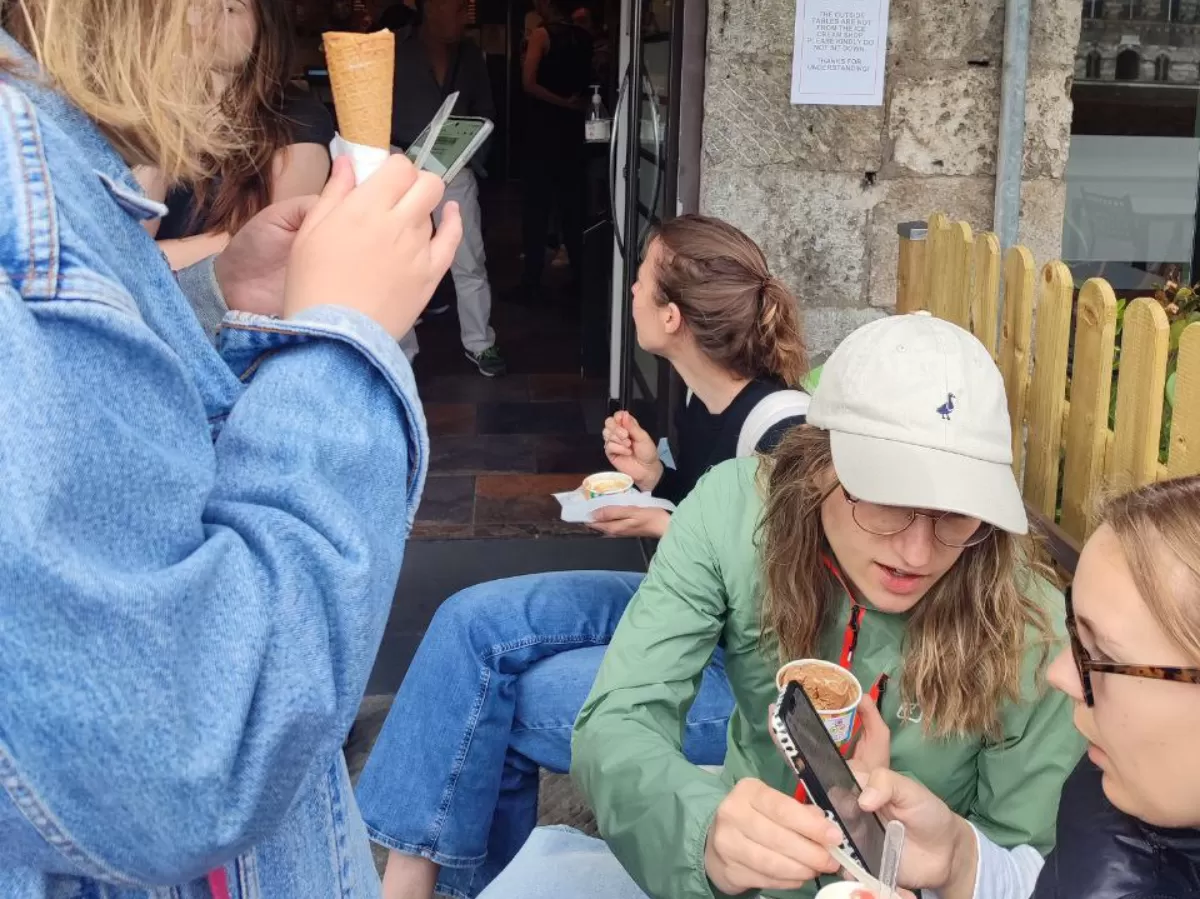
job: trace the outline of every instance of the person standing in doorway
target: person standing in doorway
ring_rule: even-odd
[[[451,93],[460,92],[453,115],[495,119],[495,106],[484,57],[478,45],[463,38],[468,16],[467,0],[427,0],[417,5],[417,25],[412,35],[397,44],[393,104],[392,142],[405,149],[413,143]],[[477,176],[484,174],[482,163],[487,151],[480,151],[463,171],[446,187],[444,203],[456,202],[461,210],[465,231],[451,270],[457,298],[461,337],[466,356],[485,377],[504,375],[508,368],[496,346],[495,334],[490,325],[492,294],[487,274]],[[410,333],[405,342],[410,357],[416,352],[415,339]],[[443,207],[438,208],[434,220],[440,223]]]
[[[410,35],[417,18],[416,7],[403,0],[398,0],[383,10],[376,23],[376,29],[386,29],[392,31],[398,41],[402,41]]]
[[[523,63],[523,87],[529,99],[522,181],[524,268],[521,290],[524,299],[536,298],[540,292],[545,259],[544,247],[551,213],[556,207],[564,245],[568,253],[574,284],[579,284],[582,255],[585,184],[584,179],[584,126],[590,80],[593,43],[589,33],[571,21],[576,5],[572,0],[539,0],[538,10],[543,22],[531,35]]]

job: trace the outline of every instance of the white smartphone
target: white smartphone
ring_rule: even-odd
[[[431,127],[437,123],[437,119],[430,123],[405,154],[420,168],[440,176],[446,184],[453,180],[471,160],[493,131],[494,125],[489,119],[474,117],[448,117],[442,123],[430,146],[425,146],[429,140]],[[421,156],[425,157],[422,165]]]

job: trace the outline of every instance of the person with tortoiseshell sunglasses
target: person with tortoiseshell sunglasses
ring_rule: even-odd
[[[1195,899],[1200,896],[1200,774],[1196,765],[1200,730],[1200,503],[1200,475],[1150,485],[1109,502],[1099,515],[1099,527],[1087,542],[1065,604],[1070,645],[1049,668],[1049,681],[1075,702],[1074,725],[1088,742],[1087,755],[1064,785],[1058,814],[1056,848],[1044,862],[1032,848],[1000,849],[917,782],[882,768],[872,772],[861,799],[863,807],[903,821],[908,831],[900,882],[908,886],[936,889],[942,899]]]

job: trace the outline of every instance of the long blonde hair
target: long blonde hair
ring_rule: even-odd
[[[236,125],[220,112],[219,97],[210,75],[211,60],[204,43],[217,34],[205,17],[223,14],[214,0],[0,0],[0,22],[37,60],[49,82],[95,122],[130,165],[155,165],[169,182],[208,177],[215,173],[214,161],[242,149],[242,138]]]
[[[1199,665],[1200,661],[1200,476],[1190,476],[1149,485],[1111,500],[1100,511],[1099,522],[1111,528],[1117,536],[1139,593],[1164,632]],[[1170,580],[1170,566],[1163,566],[1164,556],[1171,557],[1183,568],[1185,584]]]
[[[908,621],[899,687],[902,701],[919,703],[926,732],[936,737],[975,735],[993,738],[999,735],[1001,705],[1020,700],[1023,659],[1030,646],[1040,644],[1048,656],[1053,640],[1049,619],[1040,606],[1026,596],[1035,573],[1044,572],[1031,541],[997,530],[983,543],[966,549],[952,567],[915,606]],[[835,610],[832,600],[834,581],[820,560],[829,551],[821,522],[820,505],[837,484],[827,432],[808,425],[791,430],[759,470],[768,496],[757,539],[764,572],[762,619],[764,641],[782,660],[815,656],[822,630]]]

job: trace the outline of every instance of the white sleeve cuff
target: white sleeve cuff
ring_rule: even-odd
[[[972,825],[977,840],[978,858],[975,891],[972,899],[1028,899],[1032,894],[1040,871],[1044,864],[1042,856],[1032,846],[1022,845],[1009,849],[999,846]]]

